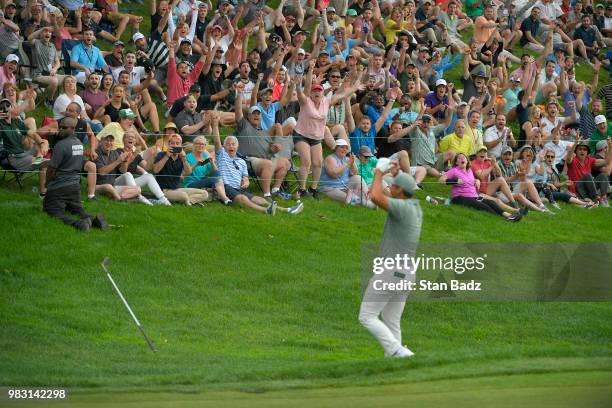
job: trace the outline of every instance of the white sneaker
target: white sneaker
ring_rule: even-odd
[[[557,202],[555,202],[551,204],[555,209],[560,210],[561,210],[561,208]]]
[[[288,208],[288,213],[291,214],[298,214],[302,212],[304,208],[303,202],[302,204],[301,202],[295,206]]]
[[[392,356],[391,354],[391,358],[409,358],[415,355],[415,353],[414,353],[406,347],[402,345]]]
[[[171,206],[172,205],[170,201],[164,196],[163,196],[158,200],[160,204],[167,206]]]
[[[145,197],[141,195],[138,196],[138,201],[144,204],[151,206],[153,206],[153,202],[152,204],[151,201],[150,201]]]

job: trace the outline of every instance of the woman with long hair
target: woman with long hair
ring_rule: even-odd
[[[521,220],[524,213],[521,211],[513,214],[502,210],[495,201],[487,198],[480,197],[478,193],[480,186],[480,180],[476,179],[470,167],[470,162],[465,154],[460,153],[455,156],[453,163],[453,167],[442,175],[439,180],[441,184],[447,184],[452,186],[451,203],[461,205],[501,216],[511,222],[516,222]]]

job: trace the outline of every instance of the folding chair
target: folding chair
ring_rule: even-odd
[[[27,172],[19,171],[12,166],[9,161],[8,156],[0,152],[0,167],[3,171],[2,180],[10,183],[15,182],[19,186],[20,190],[24,190],[23,182],[28,178],[34,175],[34,172]],[[7,180],[7,173],[13,177]]]
[[[248,171],[249,177],[259,189],[261,191],[263,191],[263,189],[260,181],[255,171],[252,166],[251,162],[247,159],[247,157],[237,152],[237,156],[245,161],[247,165],[247,169]]]
[[[291,194],[295,193],[299,188],[299,164],[294,161],[300,156],[293,155],[289,161],[290,167],[281,186],[281,191]]]

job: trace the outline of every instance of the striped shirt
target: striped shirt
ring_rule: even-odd
[[[606,115],[609,119],[610,118],[612,117],[612,84],[607,84],[598,92],[597,96],[605,101],[606,111]]]
[[[242,159],[238,157],[231,158],[222,146],[217,152],[216,157],[218,168],[225,185],[228,185],[236,189],[240,189],[241,185],[242,177],[248,177],[248,172],[246,162]]]

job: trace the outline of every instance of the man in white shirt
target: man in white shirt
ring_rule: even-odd
[[[494,155],[497,159],[501,159],[501,155],[504,148],[509,145],[515,149],[517,144],[513,136],[512,130],[508,127],[506,127],[506,116],[502,113],[498,113],[495,118],[495,125],[486,130],[483,136],[483,141],[488,150],[488,154]]]

